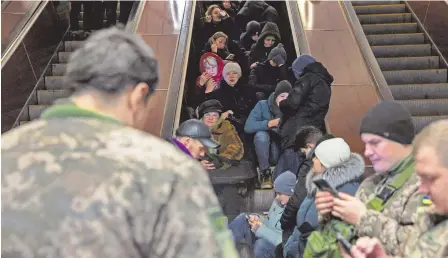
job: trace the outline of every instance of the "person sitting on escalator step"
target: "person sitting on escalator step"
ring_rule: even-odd
[[[250,50],[249,61],[250,69],[253,69],[259,63],[263,62],[267,59],[270,52],[275,47],[280,43],[281,39],[280,32],[277,25],[271,22],[267,22],[262,31],[256,43],[253,44]]]
[[[229,224],[229,228],[232,232],[235,243],[237,244],[244,242],[253,248],[254,257],[259,258],[274,258],[276,246],[282,242],[282,230],[280,224],[280,219],[284,210],[284,208],[293,193],[294,186],[296,182],[296,177],[293,173],[288,171],[279,176],[274,182],[274,189],[276,196],[269,210],[267,218],[264,218],[257,214],[249,214],[243,213],[238,216]]]
[[[204,48],[203,54],[204,53],[210,52],[217,55],[224,60],[225,60],[229,57],[230,53],[227,46],[228,38],[228,37],[225,33],[221,32],[215,32],[209,39]]]
[[[251,21],[247,24],[245,32],[241,34],[239,43],[241,48],[248,52],[247,54],[251,53],[250,52],[251,46],[256,43],[259,37],[261,30],[260,24],[256,21]]]
[[[278,21],[279,17],[277,10],[273,7],[268,4],[264,1],[257,0],[259,1],[246,1],[241,8],[235,18],[235,22],[238,24],[239,28],[244,29],[247,23],[252,20],[258,21],[262,27],[269,22],[275,23]]]
[[[238,63],[231,62],[225,65],[223,71],[223,79],[220,81],[218,89],[212,92],[205,94],[205,100],[214,99],[219,100],[223,106],[223,110],[232,111],[232,115],[228,119],[235,127],[241,136],[244,132],[244,125],[250,112],[255,105],[255,93],[246,85],[240,81],[241,75],[241,68]]]
[[[324,66],[320,62],[316,62],[314,58],[308,58],[311,56],[301,55],[294,61],[293,66],[296,76],[299,76],[294,86],[287,99],[282,101],[279,106],[283,115],[279,128],[281,135],[281,141],[282,153],[278,163],[274,171],[274,178],[284,171],[297,171],[300,161],[299,157],[294,149],[294,144],[296,133],[303,126],[315,126],[323,132],[326,132],[325,120],[324,120],[329,108],[331,93],[331,85],[333,78]]]
[[[204,159],[213,164],[215,169],[226,168],[238,163],[237,161],[241,160],[244,154],[244,149],[243,144],[234,127],[230,122],[226,120],[229,112],[223,112],[223,108],[221,104],[218,100],[212,99],[213,100],[208,100],[201,104],[198,109],[199,115],[204,124],[207,125],[212,133],[214,139],[220,144],[220,148],[215,148],[209,149],[209,151]]]
[[[249,134],[255,134],[254,139],[255,151],[258,159],[259,169],[261,177],[261,188],[272,188],[272,172],[269,166],[274,166],[277,164],[280,154],[280,135],[278,131],[278,127],[282,114],[278,105],[283,100],[287,98],[292,88],[290,84],[286,81],[282,81],[277,86],[275,92],[271,94],[268,100],[260,100],[251,112],[245,124],[245,132]]]
[[[196,86],[200,88],[204,87],[204,92],[209,93],[217,89],[222,78],[222,74],[224,66],[223,60],[217,55],[213,53],[207,52],[201,56],[200,61],[200,71],[202,74],[197,78],[196,82]]]
[[[205,19],[201,33],[202,37],[203,37],[201,41],[205,44],[205,42],[217,32],[222,32],[229,36],[230,40],[239,40],[239,35],[240,37],[241,32],[232,19],[228,15],[228,14],[217,5],[212,5],[208,7],[206,12]]]
[[[266,61],[260,63],[255,67],[251,70],[249,78],[249,84],[253,90],[258,94],[259,98],[265,99],[274,92],[276,87],[279,82],[288,79],[286,66],[283,65],[286,63],[287,58],[287,54],[283,47],[283,44],[279,44],[279,45],[271,50]]]
[[[206,169],[215,169],[212,163],[209,162],[203,159],[209,150],[219,148],[219,143],[213,140],[213,136],[208,126],[201,121],[196,119],[189,119],[181,124],[175,133],[175,137],[171,139],[171,142],[180,150],[192,158],[197,160],[201,160],[202,166]]]

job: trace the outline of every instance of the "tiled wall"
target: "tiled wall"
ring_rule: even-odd
[[[149,105],[153,108],[145,130],[157,136],[160,136],[162,127],[165,108],[171,75],[179,34],[179,20],[181,20],[183,12],[182,11],[186,1],[177,1],[178,6],[173,6],[173,1],[147,1],[138,28],[137,32],[147,43],[153,50],[159,62],[160,80],[157,89],[149,101]],[[177,8],[178,12],[173,12],[173,8]],[[168,105],[174,105],[174,103],[168,103]]]
[[[409,4],[418,17],[445,58],[448,60],[448,1],[408,1]]]
[[[17,118],[26,101],[37,84],[57,47],[68,27],[69,2],[64,1],[59,2],[49,2],[46,7],[37,20],[6,64],[2,69],[2,94],[1,98],[2,118],[2,133],[10,129]],[[2,18],[2,27],[3,25],[3,16]]]

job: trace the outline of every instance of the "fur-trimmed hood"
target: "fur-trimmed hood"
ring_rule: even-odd
[[[308,195],[315,195],[317,188],[313,182],[315,180],[324,178],[330,185],[336,189],[349,182],[359,181],[364,172],[365,168],[365,164],[364,160],[361,155],[355,153],[351,153],[350,159],[346,162],[339,166],[328,169],[324,172],[320,174],[314,175],[311,168],[307,175],[306,180],[306,187]]]

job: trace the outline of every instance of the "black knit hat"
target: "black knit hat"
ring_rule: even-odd
[[[200,119],[201,118],[207,113],[212,112],[216,112],[220,114],[222,113],[223,107],[221,103],[217,100],[213,99],[203,102],[198,109]]]
[[[365,133],[374,134],[399,143],[406,144],[411,144],[415,135],[414,125],[410,114],[402,105],[395,101],[382,101],[370,109],[365,115],[361,122],[360,134]]]
[[[274,98],[276,99],[280,94],[284,93],[288,93],[292,90],[292,86],[291,85],[287,80],[283,80],[278,83],[275,89]]]

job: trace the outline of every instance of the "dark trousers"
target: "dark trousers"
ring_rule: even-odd
[[[107,27],[114,26],[116,25],[117,15],[117,9],[118,1],[107,1],[103,2],[103,4],[104,7],[106,12],[107,23]],[[124,3],[122,2],[121,1],[120,6]]]
[[[120,11],[119,22],[123,24],[126,24],[127,22],[131,11],[134,3],[136,2],[134,1],[120,1]]]
[[[292,148],[288,149],[286,149],[281,155],[277,164],[274,170],[274,180],[281,174],[286,171],[290,171],[295,174],[296,174],[298,169],[300,165],[301,160],[297,152]]]

